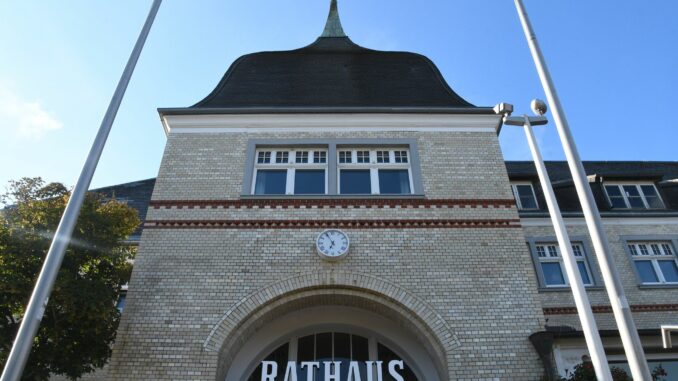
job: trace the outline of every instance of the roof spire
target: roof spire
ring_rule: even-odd
[[[337,0],[331,0],[330,10],[326,24],[326,25],[322,34],[321,37],[347,37],[343,30],[339,16],[337,4]]]

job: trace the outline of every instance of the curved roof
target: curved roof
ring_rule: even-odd
[[[325,31],[313,44],[297,50],[256,53],[242,56],[233,63],[214,90],[204,99],[189,108],[196,111],[210,109],[287,109],[359,108],[378,109],[410,108],[463,109],[467,112],[485,112],[487,108],[477,108],[456,94],[448,85],[435,65],[427,58],[416,53],[379,51],[363,48],[353,43],[343,32],[336,7],[337,1],[333,0]]]

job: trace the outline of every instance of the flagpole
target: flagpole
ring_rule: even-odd
[[[56,231],[49,250],[24,315],[3,372],[0,381],[19,381],[21,377],[31,351],[32,345],[46,307],[65,253],[71,238],[82,205],[117,113],[141,52],[162,1],[154,0],[143,27],[116,88],[96,136]]]
[[[635,323],[610,250],[608,239],[579,154],[552,79],[526,11],[521,0],[514,0],[523,29],[540,79],[553,113],[554,120],[567,160],[588,228],[605,285],[633,379],[639,381],[651,381],[652,379]]]

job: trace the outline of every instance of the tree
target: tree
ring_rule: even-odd
[[[102,196],[90,193],[86,197],[76,226],[38,332],[23,376],[24,380],[47,380],[50,374],[59,374],[74,379],[103,366],[109,358],[120,316],[115,304],[121,287],[130,279],[131,261],[136,249],[122,242],[140,225],[136,210],[114,200],[104,200]],[[4,366],[29,298],[53,236],[70,194],[64,185],[57,183],[45,184],[41,178],[23,178],[17,181],[10,181],[7,193],[0,198],[0,203],[7,205],[0,213],[0,363]]]

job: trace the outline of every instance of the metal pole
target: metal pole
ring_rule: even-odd
[[[79,214],[83,202],[118,110],[140,54],[156,15],[162,0],[154,0],[144,25],[117,86],[79,177],[68,202],[56,232],[37,281],[7,361],[0,381],[19,381],[31,351],[33,341],[44,313],[50,295]]]
[[[577,150],[557,93],[526,11],[521,0],[514,0],[523,29],[545,93],[553,111],[554,119],[578,195],[603,277],[605,285],[624,348],[627,360],[634,380],[641,381],[648,381],[652,380],[639,336],[634,322],[629,304],[624,292],[611,252],[608,241],[597,206],[593,197],[584,168]]]
[[[585,339],[598,381],[613,381],[604,349],[594,317],[573,252],[571,242],[554,193],[549,176],[535,138],[529,118],[525,115],[524,129],[537,171],[553,225],[565,267],[567,277],[571,287]]]

